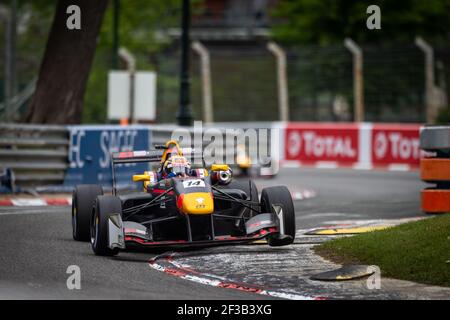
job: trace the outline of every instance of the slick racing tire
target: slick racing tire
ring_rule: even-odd
[[[105,256],[113,256],[118,254],[119,250],[118,248],[110,249],[108,246],[108,224],[109,218],[112,213],[122,213],[122,207],[120,199],[114,196],[107,195],[105,196],[97,196],[95,203],[91,221],[90,235],[92,249],[96,255]]]
[[[253,181],[249,179],[244,179],[246,180],[241,180],[233,181],[229,184],[224,187],[232,189],[238,189],[244,191],[244,192],[251,197],[246,200],[248,200],[257,203],[258,203],[259,199],[258,198],[258,191],[257,187]],[[251,206],[254,210],[247,209],[245,213],[247,217],[252,217],[257,214],[259,207],[258,205],[253,205]]]
[[[93,207],[95,200],[99,195],[103,195],[103,191],[101,186],[95,185],[78,185],[73,192],[72,201],[72,221],[73,239],[77,241],[86,241],[86,242],[90,240],[90,223],[92,212]]]
[[[294,242],[296,230],[295,221],[295,214],[294,207],[292,199],[291,194],[288,189],[284,186],[274,186],[274,187],[263,188],[261,195],[261,212],[271,212],[276,213],[271,205],[278,205],[282,207],[282,214],[284,229],[284,234],[290,236],[292,239],[290,243]],[[273,246],[277,245],[277,237],[270,237],[268,240],[269,245]]]

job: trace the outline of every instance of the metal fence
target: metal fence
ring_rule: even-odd
[[[229,45],[222,45],[203,43],[209,51],[211,63],[211,82],[214,111],[214,120],[219,121],[262,121],[279,119],[277,95],[277,69],[275,57],[267,49],[267,43],[247,45],[236,43]],[[343,45],[289,47],[284,48],[287,56],[287,71],[290,121],[349,121],[353,120],[354,86],[352,54]],[[418,46],[413,43],[379,46],[381,45],[362,45],[363,59],[363,96],[365,104],[364,121],[385,122],[426,122],[426,97],[425,56]],[[157,60],[158,74],[158,114],[157,121],[172,121],[178,108],[178,52],[166,52]],[[448,108],[448,103],[450,68],[450,47],[437,44],[434,48],[434,84],[440,108]],[[202,118],[202,92],[199,61],[199,57],[192,52],[191,86],[192,106],[197,120]]]
[[[279,120],[277,62],[273,54],[268,50],[266,41],[257,42],[203,42],[210,55],[212,99],[215,121],[270,121]],[[354,86],[352,54],[342,44],[323,46],[282,47],[286,51],[289,112],[291,121],[353,121]],[[365,116],[365,121],[382,122],[426,122],[426,103],[425,55],[415,43],[384,45],[362,45]],[[136,52],[142,68],[154,68],[157,73],[157,123],[174,122],[179,105],[179,54],[175,43],[172,47],[158,54],[151,55],[143,51]],[[110,52],[104,49],[97,51],[85,98],[84,122],[99,123],[107,122],[106,118],[107,74],[109,66]],[[450,91],[450,47],[446,44],[432,44],[434,51],[434,83],[440,107],[449,109],[448,98]],[[26,110],[24,100],[31,96],[29,89],[33,87],[33,76],[38,72],[39,58],[28,63],[25,59],[19,59],[19,95],[14,99],[16,114],[11,118],[17,121]],[[191,86],[192,108],[196,119],[201,120],[203,116],[201,64],[198,54],[191,51]],[[4,118],[4,108],[2,104],[3,89],[0,95],[0,119]],[[0,54],[0,67],[4,64],[4,57]],[[3,82],[3,73],[0,73],[0,86]]]
[[[23,188],[34,187],[39,185],[54,184],[62,184],[68,164],[68,156],[69,138],[67,128],[63,126],[45,126],[29,125],[7,124],[0,124],[0,167],[9,168],[14,172],[15,184]]]
[[[277,96],[276,67],[275,60],[263,45],[255,47],[250,45],[244,48],[222,47],[206,47],[210,50],[211,68],[212,97],[214,108],[214,121],[272,121],[277,119]],[[172,122],[178,109],[178,52],[166,53],[158,59],[158,65],[157,122]],[[200,58],[192,52],[191,59],[191,91],[192,109],[196,119],[202,120],[202,88],[200,67]]]

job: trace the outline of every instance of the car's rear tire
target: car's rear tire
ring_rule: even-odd
[[[258,190],[256,184],[252,181],[254,180],[247,179],[243,180],[235,180],[226,185],[226,188],[234,189],[238,189],[243,191],[248,195],[251,197],[247,200],[257,203],[259,202],[258,195]],[[251,217],[257,214],[257,211],[259,211],[259,206],[255,204],[250,207],[254,209],[255,210],[247,209],[245,213],[247,217]]]
[[[288,189],[284,186],[274,186],[274,187],[263,188],[261,195],[261,212],[274,212],[272,205],[278,205],[282,207],[283,220],[284,224],[284,234],[290,236],[292,239],[291,243],[294,241],[296,232],[295,217],[295,212],[291,194]],[[268,241],[269,245],[273,246],[277,245],[277,238],[269,238]]]
[[[90,241],[90,222],[92,214],[92,211],[95,200],[99,195],[103,195],[103,191],[101,186],[95,185],[79,185],[74,188],[72,199],[72,221],[73,239],[77,241]]]
[[[119,250],[118,248],[110,249],[108,246],[108,223],[110,215],[114,213],[122,214],[122,207],[120,199],[114,196],[108,195],[104,196],[102,195],[97,197],[94,206],[91,222],[90,233],[91,245],[93,250],[96,255],[107,256],[113,256],[118,254]]]

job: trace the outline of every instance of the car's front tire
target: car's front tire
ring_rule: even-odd
[[[111,214],[117,213],[121,214],[122,210],[122,207],[120,199],[113,196],[107,195],[105,196],[98,196],[95,202],[93,213],[92,215],[90,232],[91,244],[93,250],[96,255],[107,256],[113,256],[118,254],[119,250],[118,248],[110,249],[108,246],[108,228],[109,218]]]
[[[100,185],[79,185],[74,188],[72,199],[72,223],[73,239],[77,241],[89,241],[90,237],[90,222],[92,214],[92,211],[95,200],[99,195],[103,195],[103,191]]]
[[[291,194],[288,189],[284,186],[274,186],[274,187],[263,188],[261,195],[261,212],[265,212],[269,213],[271,212],[275,213],[272,205],[277,205],[282,207],[282,216],[284,228],[284,234],[291,237],[291,241],[288,243],[284,240],[282,244],[289,244],[294,242],[296,232],[295,217],[295,212]],[[268,240],[269,245],[274,246],[279,245],[276,237],[270,237]]]

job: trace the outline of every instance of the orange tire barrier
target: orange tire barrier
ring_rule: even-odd
[[[435,184],[435,187],[423,189],[421,193],[421,207],[424,212],[429,214],[440,213],[450,213],[450,125],[426,125],[420,129],[420,148],[426,151],[435,153],[437,157],[431,158],[422,158],[420,164],[421,178],[424,182]]]
[[[426,189],[422,190],[421,194],[422,206],[422,210],[427,213],[445,213],[450,212],[450,189],[434,189]]]
[[[420,164],[421,179],[424,181],[450,181],[450,159],[444,158],[422,158]]]

